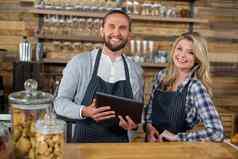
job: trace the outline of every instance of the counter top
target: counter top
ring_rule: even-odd
[[[103,144],[105,143],[95,144],[65,144],[65,148],[64,159],[78,159],[76,158],[85,159],[134,159],[132,158],[141,159],[238,159],[238,150],[226,143],[199,142],[171,142],[169,143],[131,143],[127,144],[123,143],[119,143],[113,144],[109,143]]]

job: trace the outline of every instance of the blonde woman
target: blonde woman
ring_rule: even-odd
[[[211,82],[209,72],[209,63],[207,55],[208,53],[206,41],[199,33],[194,32],[192,33],[184,33],[175,41],[172,48],[168,66],[167,69],[160,71],[156,76],[146,115],[146,125],[147,141],[151,142],[168,141],[199,141],[203,140],[222,141],[223,137],[223,127],[211,98],[211,89],[210,84]],[[186,132],[200,122],[203,123],[205,129],[194,132]]]

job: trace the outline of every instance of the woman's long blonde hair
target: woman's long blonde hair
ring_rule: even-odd
[[[211,85],[211,81],[210,72],[209,73],[210,67],[208,57],[208,49],[206,40],[198,33],[197,32],[194,32],[190,33],[185,33],[183,34],[179,37],[176,40],[173,44],[169,57],[169,61],[165,78],[163,80],[163,85],[168,86],[167,88],[171,88],[171,87],[174,83],[176,79],[176,68],[173,61],[173,55],[175,51],[175,49],[177,45],[181,40],[186,39],[192,42],[194,57],[195,55],[195,64],[192,69],[195,69],[194,73],[194,77],[200,80],[204,85],[208,91],[209,94],[212,95]]]

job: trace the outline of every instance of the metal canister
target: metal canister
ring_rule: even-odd
[[[34,80],[30,79],[25,82],[24,87],[25,85],[25,91],[16,92],[9,95],[9,101],[11,106],[12,122],[12,134],[14,143],[16,158],[21,158],[26,159],[24,158],[34,159],[35,157],[35,144],[36,140],[35,129],[35,124],[38,119],[44,118],[45,113],[46,114],[47,110],[51,105],[53,100],[53,96],[51,94],[40,91],[37,91],[37,82]]]
[[[19,47],[19,60],[22,61],[28,62],[31,61],[32,57],[32,51],[31,44],[28,40],[27,37],[24,36],[22,41],[20,42]]]

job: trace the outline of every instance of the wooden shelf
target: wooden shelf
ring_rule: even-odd
[[[68,64],[66,63],[70,60],[68,58],[68,60],[66,59],[54,59],[44,58],[41,63],[52,64]],[[158,64],[150,63],[145,63],[141,64],[142,67],[146,67],[161,68],[165,67],[168,65],[165,63]]]
[[[57,15],[74,16],[87,17],[98,18],[102,18],[105,14],[106,13],[98,12],[92,12],[74,11],[57,10],[43,9],[32,9],[28,11],[33,14],[50,15]],[[132,15],[130,16],[132,20],[143,21],[158,21],[174,23],[208,23],[208,20],[204,19],[192,18],[171,17],[164,17],[148,16],[136,15]]]
[[[167,66],[167,64],[165,63],[157,63],[159,64],[153,63],[144,63],[140,66],[148,68],[163,68]]]
[[[54,35],[47,35],[39,34],[35,34],[34,36],[39,39],[52,40],[57,40],[62,41],[60,40],[71,41],[83,41],[88,42],[103,43],[103,40],[101,38],[94,35],[88,35],[72,36]],[[132,36],[132,38],[137,37],[143,37],[144,40],[174,40],[179,36],[169,36],[153,35],[149,35],[137,33],[133,33]]]
[[[90,42],[101,43],[104,41],[98,37],[91,35],[93,36],[89,35],[73,36],[65,36],[49,35],[35,34],[35,37],[40,39],[51,40],[58,40],[73,41],[81,41]]]
[[[180,2],[178,1],[185,2],[191,2],[191,0],[165,0],[168,1],[177,1]],[[193,0],[195,1],[197,0]]]
[[[21,4],[24,3],[31,4],[33,7],[34,3],[34,0],[19,0],[20,5]]]
[[[145,33],[133,32],[132,34],[132,38],[138,39],[137,38],[138,36],[140,40],[142,38],[144,40],[152,40],[157,41],[161,40],[172,41],[170,40],[174,41],[179,35],[161,35],[153,33],[154,32],[149,33]]]
[[[234,63],[238,64],[238,53],[229,53],[223,52],[225,53],[219,53],[209,52],[208,56],[211,63],[213,62],[214,63],[222,63],[220,62],[227,63],[231,63],[236,64]]]
[[[35,0],[19,0],[20,3],[32,3],[33,4]]]
[[[34,5],[34,0],[19,0],[19,5],[20,5],[22,9],[27,9],[25,10],[31,9]]]
[[[142,21],[160,21],[164,22],[179,23],[208,23],[208,20],[204,19],[193,18],[189,18],[173,17],[163,17],[149,16],[135,15],[131,15],[131,19],[133,20]]]
[[[66,63],[70,60],[63,59],[65,60],[61,59],[52,59],[44,58],[41,62],[41,63],[50,64],[68,64]]]
[[[56,64],[65,64],[71,59],[56,59],[44,58],[41,62],[41,63]],[[238,64],[237,60],[236,62],[237,58],[236,56],[236,60],[225,60],[225,61],[221,59],[210,59],[210,63],[213,64]],[[140,65],[143,67],[147,67],[158,68],[165,67],[168,65],[165,63],[156,64],[154,63],[144,63]],[[212,58],[211,56],[210,58]]]
[[[85,12],[79,11],[61,10],[45,9],[32,9],[30,10],[29,11],[29,12],[35,14],[50,15],[58,15],[73,16],[89,17],[96,18],[101,18],[103,17],[105,13],[100,12],[94,13],[96,12]]]
[[[228,31],[210,31],[203,35],[209,38],[219,39],[230,40],[238,40],[238,31],[236,30],[232,30]]]
[[[75,41],[82,41],[89,42],[102,43],[103,41],[101,38],[97,37],[94,35],[89,35],[71,36],[53,35],[47,35],[39,34],[35,34],[35,37],[40,39],[51,40],[56,40]],[[226,33],[222,32],[213,35],[211,34],[204,34],[204,38],[205,37],[210,40],[222,40],[234,40],[238,41],[238,33]],[[151,34],[151,35],[149,34],[133,33],[133,37],[143,37],[144,40],[166,40],[173,41],[179,36],[173,35],[175,36],[167,36]]]

